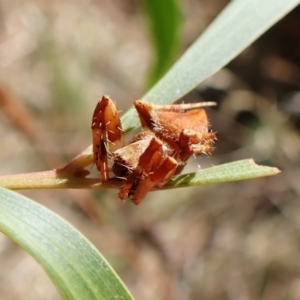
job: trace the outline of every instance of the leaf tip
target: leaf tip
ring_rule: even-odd
[[[257,164],[254,159],[249,159],[249,163],[255,167],[260,168],[268,169],[269,170],[271,174],[269,175],[276,175],[282,172],[281,171],[281,170],[275,167],[266,166]]]

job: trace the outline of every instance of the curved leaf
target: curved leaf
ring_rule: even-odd
[[[145,95],[142,98],[147,101],[159,104],[166,104],[175,101],[183,96],[191,90],[202,81],[219,70],[229,62],[274,24],[300,3],[299,0],[236,0],[231,2],[205,31],[174,65],[164,77]],[[137,115],[132,108],[123,117],[123,128],[127,131],[139,126]]]
[[[44,207],[34,202],[29,199],[14,192],[0,188],[0,230],[8,236],[33,256],[43,267],[59,290],[64,299],[80,300],[95,299],[133,299],[120,280],[108,263],[91,243],[80,233],[65,221],[55,214]]]

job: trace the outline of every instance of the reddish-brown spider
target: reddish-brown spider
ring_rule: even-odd
[[[103,96],[96,106],[92,120],[93,148],[94,162],[101,173],[101,182],[109,181],[109,174],[111,170],[117,178],[121,178],[124,182],[119,191],[119,196],[121,200],[131,197],[134,204],[139,204],[153,187],[162,187],[176,173],[184,166],[191,155],[208,154],[213,150],[213,144],[216,137],[215,132],[208,132],[208,121],[206,111],[200,107],[216,105],[212,102],[188,104],[155,105],[141,100],[135,101],[134,105],[138,113],[143,130],[137,134],[125,147],[119,113],[113,101],[107,96]],[[109,168],[108,158],[112,160],[112,166]]]

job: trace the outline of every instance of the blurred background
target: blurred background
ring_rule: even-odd
[[[82,232],[103,254],[112,265],[136,299],[208,299],[264,299],[300,299],[300,205],[299,201],[300,155],[300,9],[297,8],[277,24],[225,68],[201,84],[183,100],[187,102],[210,100],[216,101],[219,106],[208,111],[213,130],[218,132],[217,150],[210,157],[192,158],[184,171],[193,173],[198,169],[246,158],[253,158],[259,163],[278,167],[283,171],[279,176],[209,186],[152,192],[140,206],[120,202],[115,191],[63,190],[37,190],[20,192],[61,215]],[[150,71],[155,60],[152,41],[144,7],[139,0],[112,1],[108,0],[63,0],[59,1],[27,0],[0,0],[0,133],[1,139],[0,174],[31,172],[61,167],[91,143],[91,116],[98,99],[104,94],[109,94],[121,110],[126,110],[147,91]],[[61,299],[53,284],[38,264],[26,253],[3,235],[0,235],[0,298],[5,300],[38,299]],[[182,28],[178,55],[191,44],[229,1],[187,0],[179,2]]]

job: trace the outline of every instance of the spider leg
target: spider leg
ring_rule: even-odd
[[[143,100],[138,100],[134,102],[134,104],[138,112],[145,110],[149,111],[154,110],[161,111],[165,111],[182,112],[183,110],[187,110],[211,106],[214,106],[218,103],[210,101],[205,102],[189,103],[173,104],[159,105],[147,102]]]
[[[113,102],[109,97],[104,95],[97,105],[94,112],[93,116],[92,121],[93,149],[94,162],[101,173],[103,183],[109,179],[108,153],[118,147],[123,146],[123,136],[119,114],[118,110]]]
[[[137,187],[134,195],[132,199],[132,202],[137,205],[142,202],[148,192],[156,186],[162,187],[174,174],[178,166],[178,164],[174,158],[170,157],[165,157],[162,161],[159,167],[157,168],[146,177],[139,183]]]
[[[180,156],[182,161],[186,161],[191,155],[196,154],[196,155],[203,154],[209,154],[214,149],[213,147],[214,141],[216,138],[216,134],[213,132],[203,132],[203,133],[192,130],[189,130],[185,129],[180,133],[179,138],[179,145],[181,149],[181,153]]]
[[[133,171],[127,178],[126,182],[122,186],[120,189],[119,196],[120,199],[126,199],[128,196],[133,186],[136,185],[138,186],[140,181],[151,172],[152,169],[157,167],[160,163],[162,158],[162,150],[163,146],[161,141],[154,136],[145,150],[141,155],[139,159],[138,163],[136,167]]]

